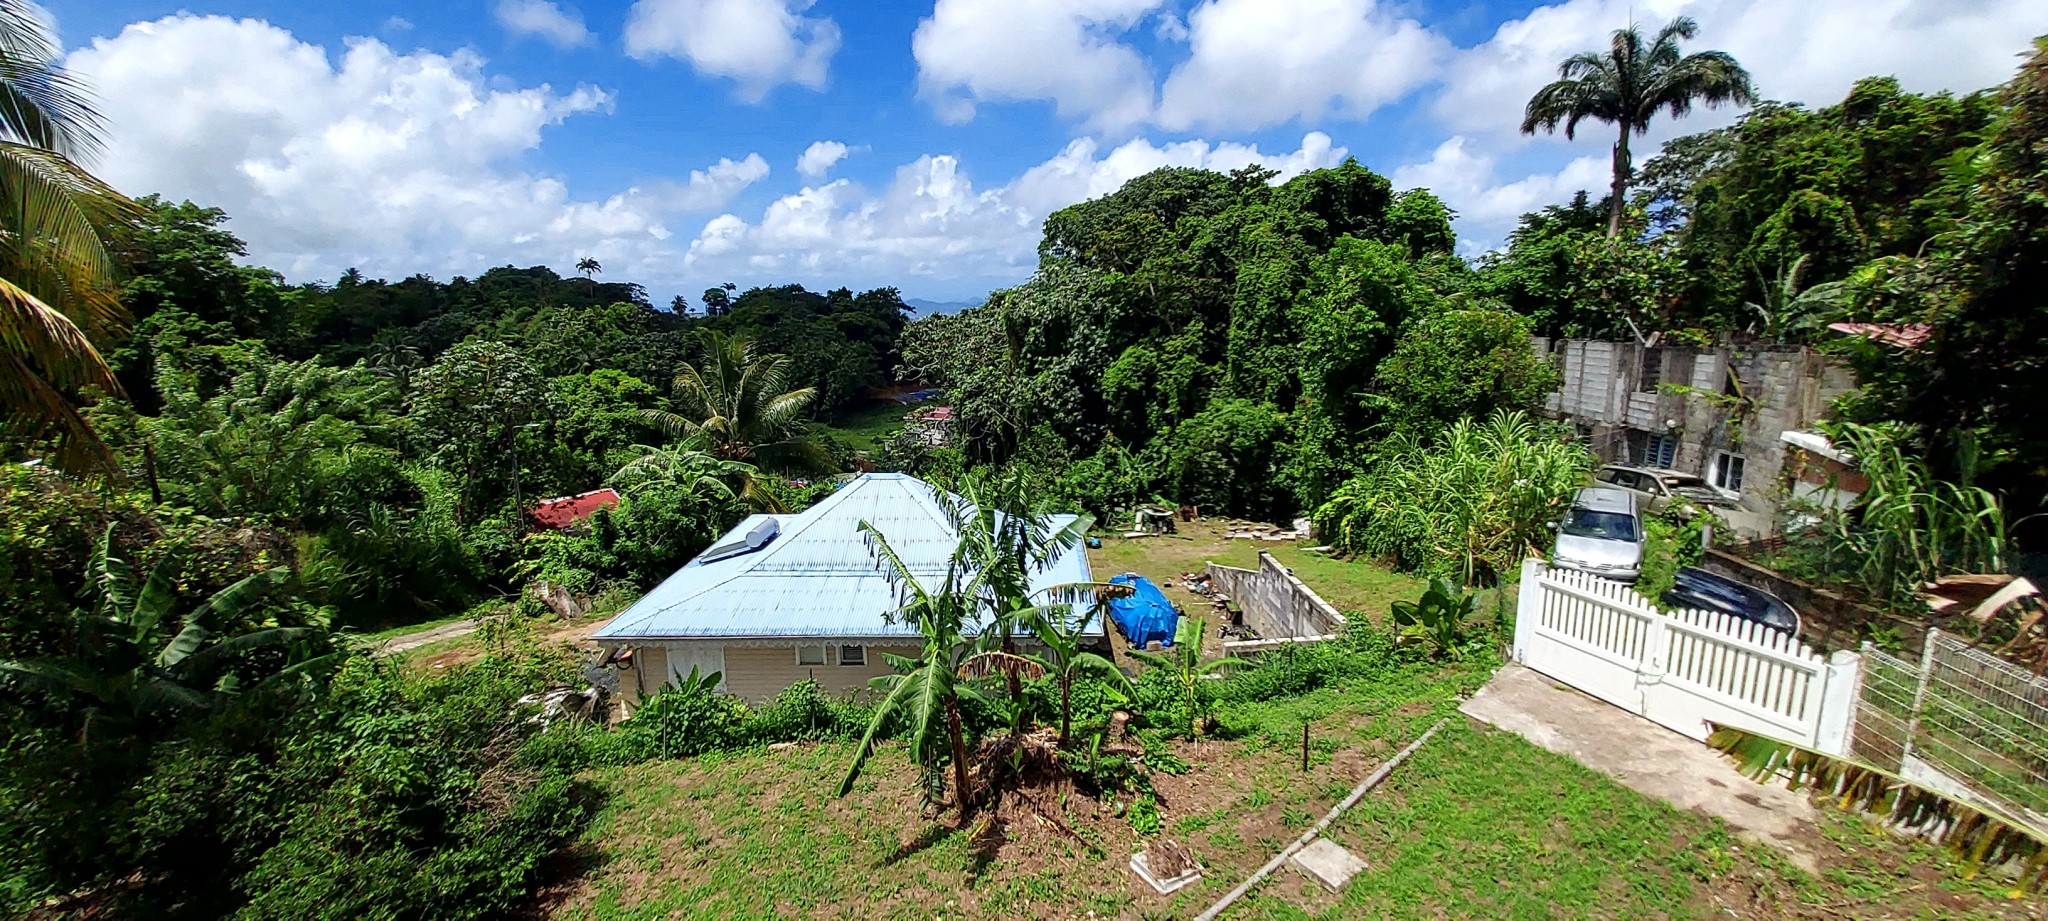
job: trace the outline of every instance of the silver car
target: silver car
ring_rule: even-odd
[[[1609,486],[1631,492],[1639,498],[1643,511],[1661,511],[1675,499],[1682,498],[1700,506],[1731,507],[1738,505],[1740,495],[1713,486],[1701,477],[1665,468],[1639,467],[1620,465],[1607,465],[1596,471],[1594,478],[1596,486]]]
[[[1557,568],[1577,570],[1631,584],[1639,578],[1644,549],[1644,534],[1636,497],[1633,493],[1612,487],[1594,486],[1579,490],[1566,517],[1555,526],[1558,532],[1551,563]]]

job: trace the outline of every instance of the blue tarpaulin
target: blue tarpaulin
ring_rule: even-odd
[[[1142,647],[1155,640],[1166,646],[1173,646],[1178,622],[1178,612],[1157,585],[1142,576],[1127,573],[1113,576],[1110,582],[1133,587],[1133,595],[1109,601],[1111,620],[1132,645]]]

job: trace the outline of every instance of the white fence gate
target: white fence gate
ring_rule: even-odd
[[[1698,740],[1708,736],[1707,721],[1743,728],[1835,754],[1846,754],[1857,695],[1857,655],[1843,652],[1828,660],[1787,634],[1725,615],[1695,610],[1664,612],[1628,586],[1575,571],[1549,571],[1539,559],[1525,561],[1519,596],[1514,654],[1525,665],[1615,705]]]

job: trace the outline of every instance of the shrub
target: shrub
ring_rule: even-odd
[[[1476,605],[1477,595],[1463,591],[1446,579],[1435,578],[1418,601],[1396,601],[1391,606],[1392,621],[1400,628],[1400,641],[1426,644],[1433,656],[1448,656],[1455,659],[1460,655],[1465,637],[1465,625]]]
[[[750,710],[737,698],[715,692],[719,674],[700,675],[693,669],[690,675],[676,680],[645,701],[629,720],[622,724],[621,731],[636,737],[635,743],[647,758],[680,758],[744,746],[752,741],[749,728]]]
[[[805,680],[786,688],[767,706],[754,712],[748,730],[749,737],[756,742],[813,741],[857,738],[862,734],[872,715],[870,709],[827,694],[815,680]]]

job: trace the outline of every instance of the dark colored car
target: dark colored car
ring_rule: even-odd
[[[1727,614],[1797,636],[1802,626],[1798,613],[1788,604],[1770,593],[1697,568],[1687,567],[1677,571],[1673,587],[1662,596],[1661,603],[1668,608],[1691,608]]]

